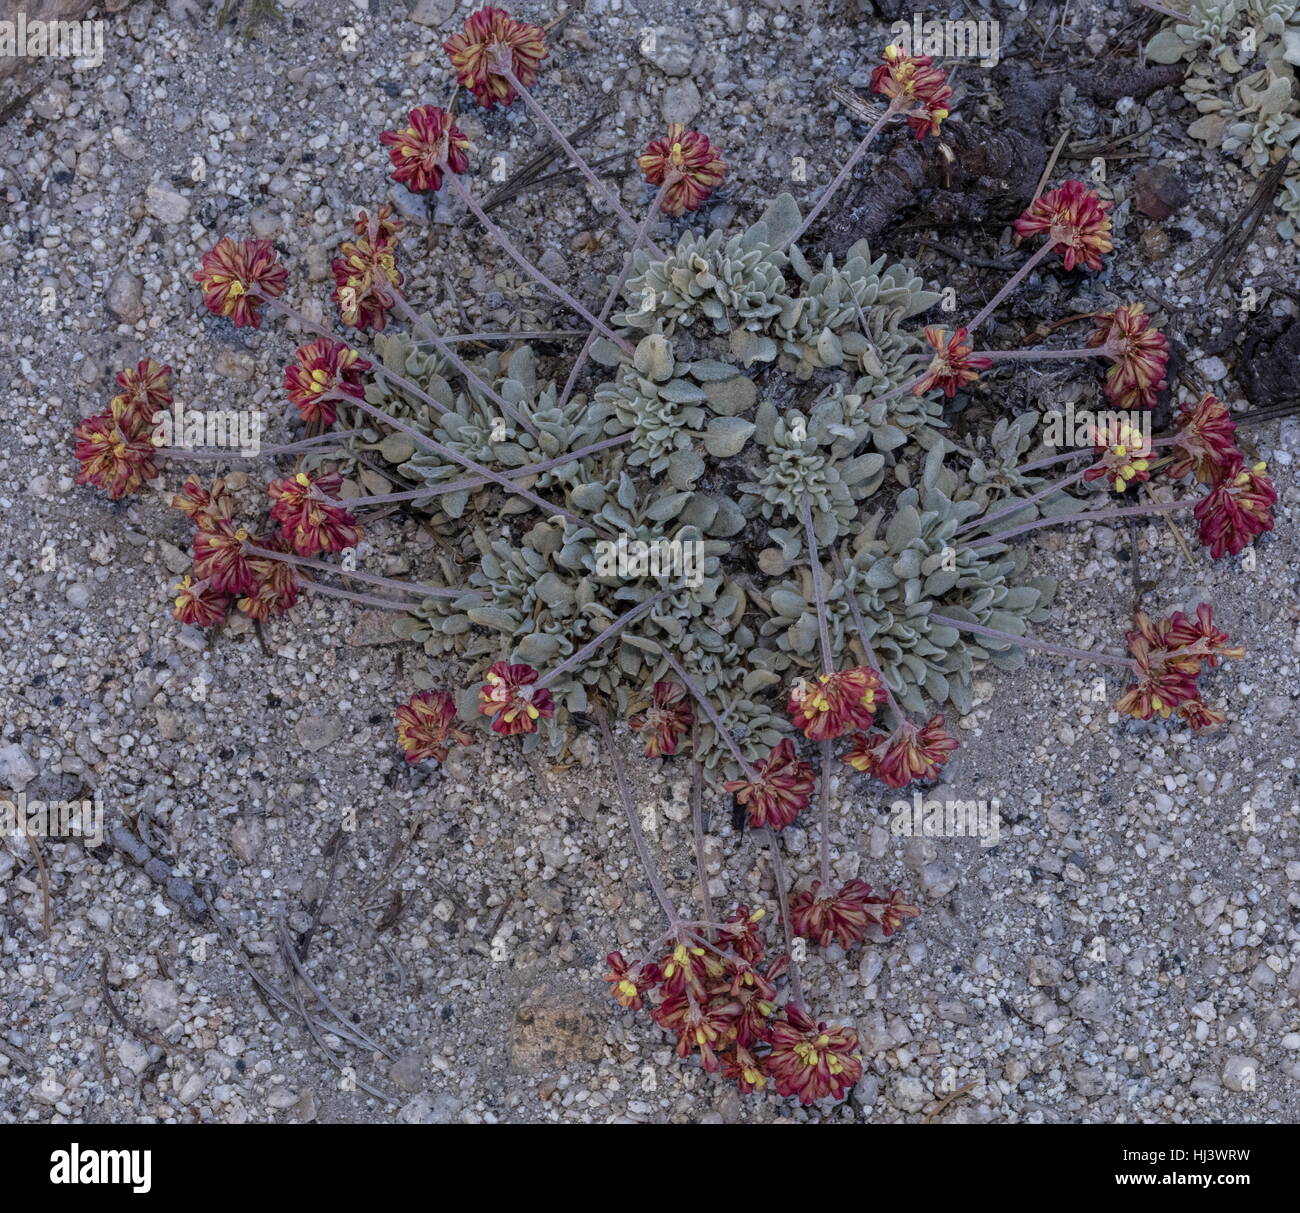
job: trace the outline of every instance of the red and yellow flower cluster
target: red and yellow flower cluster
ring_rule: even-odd
[[[440,763],[446,761],[451,743],[466,745],[473,743],[471,734],[456,724],[457,710],[453,697],[447,691],[427,691],[414,694],[407,702],[396,709],[397,735],[407,763],[414,764],[429,759]]]
[[[396,305],[395,292],[404,282],[395,262],[402,223],[393,217],[392,206],[385,204],[372,216],[363,210],[353,225],[355,239],[342,243],[339,256],[333,260],[331,268],[335,283],[333,298],[338,307],[342,323],[364,330],[384,331],[389,313]]]
[[[253,542],[247,530],[234,522],[234,503],[222,479],[214,480],[210,489],[192,475],[171,499],[171,505],[186,515],[194,525],[193,573],[185,576],[177,586],[173,614],[179,621],[201,627],[215,626],[225,619],[232,605],[251,617],[262,621],[284,614],[296,603],[300,589],[292,567],[285,562],[247,552],[246,545]],[[256,541],[256,545],[270,551],[285,551],[281,540],[274,536]]]
[[[663,213],[673,216],[696,210],[724,178],[727,166],[718,149],[704,134],[693,130],[688,131],[681,123],[669,124],[666,135],[652,140],[637,162],[648,184],[658,187],[667,185],[659,207]]]
[[[470,91],[482,107],[490,108],[497,104],[508,106],[519,96],[515,82],[529,89],[536,82],[539,65],[548,56],[543,29],[513,18],[504,10],[493,6],[487,6],[473,13],[465,23],[462,33],[452,36],[443,45],[461,86]]]
[[[155,414],[170,409],[173,399],[170,389],[171,369],[146,358],[133,367],[122,371],[115,377],[120,391],[112,397],[106,410],[78,424],[74,429],[75,456],[80,466],[75,483],[92,485],[104,491],[114,500],[138,491],[145,482],[160,475],[154,459],[158,449],[152,439]]]
[[[1196,732],[1215,727],[1226,719],[1224,715],[1209,708],[1202,700],[1197,679],[1205,667],[1214,668],[1222,658],[1241,658],[1245,649],[1228,645],[1229,636],[1214,626],[1211,606],[1202,602],[1191,617],[1179,611],[1155,621],[1141,611],[1134,616],[1135,629],[1127,634],[1127,645],[1137,667],[1138,681],[1129,687],[1115,706],[1118,712],[1139,719],[1168,718],[1175,713]]]
[[[649,1002],[652,1019],[677,1038],[676,1054],[683,1059],[697,1053],[705,1072],[720,1073],[736,1082],[743,1093],[773,1089],[780,1096],[797,1098],[805,1105],[824,1099],[842,1100],[863,1073],[854,1030],[815,1022],[796,1003],[779,1004],[777,984],[789,970],[789,957],[783,953],[768,961],[758,926],[764,912],[741,905],[708,937],[684,931],[668,941],[669,950],[661,958],[630,966],[620,951],[609,953],[607,978],[613,998],[627,1009],[640,1010]]]
[[[918,908],[903,901],[901,891],[896,889],[886,898],[873,896],[871,886],[854,878],[840,888],[820,897],[821,881],[814,880],[808,889],[796,893],[790,901],[790,914],[795,934],[813,940],[824,948],[836,943],[846,949],[865,939],[869,929],[877,925],[885,937],[892,935],[905,919],[918,916],[920,912]]]
[[[941,388],[947,398],[952,398],[957,390],[978,379],[979,371],[990,368],[993,362],[989,357],[973,356],[973,348],[968,339],[968,330],[959,328],[950,334],[938,327],[927,327],[924,331],[925,339],[935,352],[925,373],[911,388],[913,395],[921,396],[936,388]]]
[[[251,239],[237,242],[226,236],[203,256],[201,266],[191,277],[202,286],[204,304],[213,314],[231,319],[235,327],[261,327],[261,303],[284,294],[289,276],[269,240]]]
[[[937,135],[942,120],[948,117],[952,93],[943,70],[934,66],[932,56],[911,56],[892,44],[883,53],[884,62],[873,70],[871,80],[872,91],[888,98],[899,106],[918,141],[929,135]]]
[[[1107,213],[1113,204],[1110,200],[1104,200],[1078,180],[1068,180],[1059,187],[1046,192],[1031,204],[1014,223],[1014,231],[1021,238],[1039,234],[1047,234],[1050,247],[1062,257],[1064,267],[1068,272],[1080,264],[1093,272],[1102,269],[1102,256],[1113,250],[1111,219]]]
[[[337,419],[337,404],[364,399],[364,388],[361,377],[372,368],[372,363],[346,344],[327,337],[299,347],[296,351],[297,361],[285,368],[284,387],[291,403],[295,405],[302,419],[308,423],[319,422],[325,427],[332,426]]]
[[[399,131],[383,131],[380,136],[381,144],[390,148],[390,158],[394,166],[393,179],[415,193],[440,191],[445,172],[464,173],[468,168],[467,150],[472,146],[447,111],[431,105],[424,105],[411,110],[409,114],[410,125]]]

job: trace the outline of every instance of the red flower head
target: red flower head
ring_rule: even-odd
[[[631,972],[622,953],[614,950],[605,957],[610,970],[604,978],[611,986],[610,993],[622,1007],[633,1010],[640,1010],[644,1005],[644,994],[661,979],[657,967],[650,965],[644,966],[635,973]]]
[[[1128,647],[1137,665],[1138,681],[1129,687],[1115,706],[1117,711],[1138,719],[1167,718],[1175,711],[1195,730],[1201,731],[1222,722],[1224,717],[1201,703],[1197,679],[1204,666],[1215,667],[1221,658],[1239,658],[1245,654],[1241,647],[1228,647],[1229,635],[1214,626],[1211,606],[1202,602],[1191,617],[1180,612],[1156,621],[1141,611],[1134,616],[1135,629],[1127,634]]]
[[[538,718],[551,718],[554,714],[554,702],[548,690],[531,686],[539,679],[538,671],[527,664],[498,661],[489,668],[479,695],[479,712],[493,717],[491,727],[494,732],[507,736],[536,731]]]
[[[1111,220],[1106,213],[1112,205],[1111,201],[1101,199],[1081,182],[1070,179],[1061,186],[1042,195],[1014,222],[1014,231],[1022,238],[1037,234],[1046,234],[1056,252],[1061,255],[1067,272],[1080,263],[1094,271],[1102,269],[1101,255],[1112,251]]]
[[[736,1082],[742,1094],[748,1094],[754,1091],[761,1091],[769,1080],[762,1068],[763,1062],[747,1048],[738,1044],[722,1053],[722,1072],[723,1076]]]
[[[843,671],[819,675],[815,681],[801,680],[795,684],[786,707],[794,724],[810,740],[819,741],[837,738],[852,729],[863,729],[871,727],[883,685],[877,673],[869,667],[854,667]]]
[[[231,318],[236,327],[247,326],[260,327],[261,319],[259,307],[263,300],[283,295],[288,279],[287,269],[278,262],[276,253],[269,241],[254,239],[237,243],[225,236],[215,247],[204,254],[201,268],[191,276],[203,289],[205,306],[214,314]]]
[[[829,1027],[824,1023],[816,1023],[794,1004],[786,1004],[784,1018],[775,1023],[772,1030],[771,1052],[766,1061],[766,1068],[780,1096],[795,1096],[806,1106],[826,1096],[840,1101],[854,1086],[862,1075],[861,1060],[855,1052],[859,1039],[853,1029],[845,1027]]]
[[[943,714],[936,714],[921,728],[906,720],[891,734],[856,734],[850,748],[842,760],[860,772],[874,774],[892,788],[900,788],[914,781],[935,779],[938,775],[938,769],[959,746],[956,739],[947,734]]]
[[[652,1017],[659,1026],[677,1035],[676,1055],[683,1059],[698,1051],[703,1069],[709,1073],[717,1072],[721,1065],[718,1051],[726,1045],[732,1035],[732,1028],[726,1009],[710,1004],[702,1004],[691,998],[684,990],[669,995],[651,1011]]]
[[[939,386],[950,399],[956,391],[979,378],[978,371],[991,367],[992,359],[985,357],[971,357],[973,346],[967,341],[968,331],[964,328],[959,328],[949,335],[940,327],[927,327],[924,332],[927,341],[935,351],[925,375],[912,388],[912,394],[919,397]]]
[[[154,415],[169,408],[173,401],[170,386],[172,371],[170,366],[161,366],[150,359],[140,360],[135,368],[128,368],[118,373],[115,379],[122,391],[113,401],[122,401],[124,416],[131,415],[152,426]]]
[[[1108,399],[1118,409],[1150,409],[1154,407],[1159,392],[1167,386],[1165,375],[1169,355],[1167,337],[1152,328],[1143,304],[1132,304],[1107,312],[1096,313],[1097,327],[1086,341],[1090,348],[1105,348],[1114,362],[1106,373],[1105,389]]]
[[[209,581],[196,581],[186,574],[176,586],[176,596],[174,600],[173,615],[180,622],[201,627],[213,626],[223,621],[227,614],[231,599],[228,595],[216,592]]]
[[[257,592],[258,580],[244,547],[249,538],[246,529],[234,527],[230,521],[217,518],[210,527],[196,530],[194,542],[194,568],[200,578],[209,581],[216,592],[233,596],[253,595]]]
[[[148,423],[121,395],[111,401],[108,411],[81,422],[73,431],[75,456],[81,467],[75,483],[92,485],[103,490],[113,499],[119,499],[139,490],[144,481],[154,479],[160,474],[153,460],[157,449],[151,440]]]
[[[1265,473],[1266,465],[1262,461],[1247,470],[1238,456],[1225,470],[1225,475],[1195,507],[1194,515],[1199,524],[1199,540],[1216,560],[1226,554],[1237,555],[1260,534],[1273,529],[1272,507],[1277,502],[1277,492]]]
[[[402,285],[403,277],[396,265],[397,240],[403,224],[391,218],[392,208],[386,203],[374,217],[362,210],[354,224],[355,241],[344,241],[340,248],[340,256],[332,262],[331,269],[336,284],[332,299],[339,306],[341,322],[365,330],[382,331],[386,326],[388,312],[396,306],[394,290]]]
[[[783,740],[754,768],[755,780],[741,779],[724,783],[725,790],[734,794],[737,802],[748,810],[748,821],[754,829],[769,828],[779,830],[793,822],[801,810],[808,804],[815,786],[815,777],[812,766],[798,758],[792,741],[788,738]]]
[[[1170,618],[1165,636],[1166,642],[1171,649],[1184,651],[1212,668],[1216,667],[1221,658],[1239,659],[1245,655],[1245,649],[1238,646],[1228,647],[1229,635],[1215,626],[1213,620],[1213,607],[1207,603],[1199,603],[1194,616],[1190,617],[1181,612],[1175,612]]]
[[[319,421],[326,426],[333,425],[337,417],[336,404],[341,401],[365,399],[361,376],[372,368],[372,363],[346,344],[324,336],[314,342],[298,347],[296,354],[297,362],[285,367],[284,384],[289,399],[297,408],[303,420],[308,422]]]
[[[629,725],[633,730],[644,733],[645,751],[647,757],[662,757],[675,755],[681,737],[690,730],[694,722],[694,713],[688,694],[680,684],[670,681],[661,681],[654,684],[652,705],[644,712],[629,719]]]
[[[283,537],[298,555],[311,557],[323,552],[333,552],[356,546],[363,534],[354,517],[333,496],[341,486],[342,478],[338,472],[312,475],[300,472],[292,477],[269,482],[268,491],[274,503],[270,514],[280,524]]]
[[[681,123],[669,124],[667,135],[652,140],[637,162],[647,182],[655,187],[670,183],[659,206],[663,213],[674,216],[695,210],[723,180],[727,167],[718,150],[703,133],[686,130]]]
[[[1192,472],[1202,484],[1216,484],[1225,479],[1228,468],[1242,463],[1242,457],[1235,444],[1235,426],[1226,407],[1211,394],[1207,394],[1194,406],[1183,404],[1175,421],[1174,458],[1167,470],[1172,479],[1179,480]]]
[[[404,750],[407,763],[413,764],[432,758],[440,763],[446,761],[450,741],[464,746],[472,743],[472,735],[456,725],[456,706],[453,697],[446,691],[429,691],[413,694],[407,702],[396,709],[397,731],[400,746]]]
[[[466,22],[461,34],[454,35],[443,44],[461,86],[471,91],[482,107],[489,108],[498,103],[509,106],[517,96],[517,91],[502,69],[508,69],[523,87],[530,88],[536,82],[538,66],[547,55],[544,32],[538,27],[512,18],[503,9],[487,6],[473,13]]]
[[[226,489],[224,481],[219,478],[214,480],[210,491],[205,488],[196,476],[191,475],[185,481],[181,491],[171,496],[169,504],[186,515],[198,529],[209,529],[218,522],[232,520],[234,513],[234,503]]]
[[[1084,479],[1090,481],[1105,477],[1114,491],[1123,493],[1130,484],[1149,481],[1152,451],[1149,436],[1121,418],[1109,418],[1092,428],[1096,454],[1100,457],[1098,465],[1088,469],[1084,474]]]
[[[438,191],[442,186],[444,170],[463,174],[468,168],[467,150],[471,144],[445,109],[425,104],[409,111],[410,126],[398,131],[383,131],[380,136],[381,144],[390,148],[390,158],[394,166],[393,179],[413,192]]]
[[[809,889],[796,893],[791,900],[790,910],[792,925],[796,934],[814,940],[824,948],[836,941],[846,949],[865,938],[870,925],[880,925],[885,936],[891,935],[904,919],[919,915],[919,909],[902,901],[900,890],[894,890],[888,898],[872,896],[871,886],[855,878],[831,895],[819,897],[821,881],[814,881]]]
[[[249,559],[249,567],[256,581],[256,588],[238,599],[237,605],[240,611],[259,621],[265,621],[284,614],[296,604],[300,589],[293,567],[284,561],[254,556]],[[277,535],[258,541],[258,545],[273,550],[283,550],[287,547]]]
[[[886,46],[883,56],[884,62],[873,70],[871,81],[872,91],[892,99],[903,98],[911,105],[902,111],[917,140],[938,133],[941,121],[948,116],[952,93],[943,70],[933,66],[932,56],[909,56],[897,46]]]

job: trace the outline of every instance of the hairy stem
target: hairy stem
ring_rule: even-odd
[[[786,952],[790,959],[790,980],[793,999],[800,1007],[805,1006],[801,972],[795,956],[793,927],[789,908],[788,893],[789,885],[778,838],[773,830],[766,828],[765,833],[772,862],[775,887]]]
[[[602,630],[598,635],[540,678],[534,686],[538,689],[545,687],[570,668],[584,661],[600,648],[604,642],[618,633],[636,617],[676,591],[672,589],[667,589],[638,604],[618,617]]]
[[[977,314],[967,327],[968,334],[974,334],[989,317],[999,304],[1010,295],[1051,251],[1055,243],[1049,234],[1043,245],[1038,248]]]
[[[709,887],[708,870],[703,823],[702,801],[704,768],[698,759],[694,759],[692,765],[691,809],[692,813],[692,831],[702,907],[704,918],[709,921],[714,919],[713,909]],[[698,748],[693,738],[693,752]]]
[[[603,322],[607,319],[634,265],[636,251],[645,242],[651,222],[658,214],[662,200],[671,184],[678,178],[666,176],[647,212],[638,227],[631,246],[625,256],[621,270],[600,311],[599,319]],[[597,336],[597,330],[593,327],[589,333],[570,372],[559,400],[560,407],[566,404],[586,363],[591,348]]]
[[[457,173],[448,171],[445,179],[450,182],[453,192],[461,199],[492,238],[526,274],[629,355],[633,352],[631,345],[594,315],[566,289],[557,284],[531,262],[514,244],[505,232],[489,218]]]
[[[457,598],[474,591],[429,585],[389,578],[356,570],[350,570],[329,562],[265,548],[250,542],[245,542],[242,549],[245,553],[259,558],[273,560],[299,567],[331,573],[377,586],[426,597]]]
[[[730,731],[707,697],[689,675],[675,656],[666,647],[661,650],[664,658],[686,688],[691,693],[742,770],[747,780],[756,781],[757,775],[744,756]]]
[[[819,792],[819,841],[820,873],[823,889],[828,890],[831,883],[830,850],[829,838],[830,828],[830,781],[833,759],[833,748],[831,740],[824,740],[820,743],[821,757],[821,776]]]
[[[806,492],[801,499],[801,511],[808,547],[815,603],[817,612],[823,670],[828,674],[835,673],[835,663],[831,645],[827,619],[828,611],[819,552],[816,539],[810,497]]]
[[[1058,525],[1078,521],[1093,522],[1128,516],[1159,515],[1195,507],[1198,503],[1198,498],[1186,498],[1172,502],[1154,502],[1141,506],[1107,508],[1041,519],[1001,532],[969,545],[974,549],[1004,542],[1016,536],[1042,527]]]
[[[971,520],[959,527],[954,533],[954,538],[968,531],[981,529],[1001,518],[1012,515],[1054,493],[1064,490],[1081,481],[1092,468],[1100,465],[1095,464],[1052,483],[1028,497],[1016,499],[1007,503],[990,513]]]
[[[826,189],[820,199],[792,235],[782,242],[779,251],[784,251],[798,240],[823,211],[847,179],[849,175],[891,118],[898,114],[907,102],[901,94],[891,100],[889,105],[868,131]]]
[[[1132,670],[1137,667],[1131,658],[1126,658],[1096,650],[1085,650],[1021,636],[932,612],[928,615],[931,621],[976,635],[1003,641],[1018,647],[1039,651],[1067,658],[1120,667]]]

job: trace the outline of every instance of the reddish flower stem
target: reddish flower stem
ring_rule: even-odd
[[[794,1002],[804,1006],[802,978],[799,964],[795,957],[793,929],[788,900],[788,881],[778,839],[775,832],[770,829],[764,829],[772,862],[775,887],[786,952],[789,957],[791,990]]]
[[[539,435],[536,426],[489,385],[463,360],[440,337],[414,310],[401,292],[394,286],[392,292],[396,308],[414,331],[419,333],[434,346],[435,350],[471,384],[514,421],[535,437]],[[376,367],[375,372],[397,380],[386,367]]]
[[[434,586],[388,578],[355,570],[344,569],[338,565],[320,560],[265,548],[251,542],[244,542],[242,550],[249,555],[350,578],[369,584],[425,597],[456,598],[476,591]]]
[[[628,783],[621,755],[613,739],[603,707],[594,703],[593,710],[606,750],[610,755],[620,796],[636,851],[656,899],[669,923],[669,932],[665,938],[677,936],[686,927],[668,893],[643,833]]]
[[[969,358],[987,358],[993,361],[1040,361],[1103,357],[1116,357],[1115,351],[1107,346],[1097,347],[1075,347],[1063,349],[1036,348],[1022,349],[973,351]]]
[[[888,704],[898,719],[900,724],[907,719],[906,714],[897,702],[889,685],[873,647],[868,631],[854,592],[848,584],[847,571],[837,550],[832,549],[831,556],[837,575],[845,587],[845,594],[849,608],[870,666],[880,678]]]
[[[700,889],[701,903],[705,920],[710,921],[715,919],[709,887],[707,860],[703,827],[702,799],[704,767],[696,757],[692,764],[691,810],[692,814],[692,834]],[[696,739],[693,735],[692,744],[693,754],[698,748]]]
[[[891,118],[899,114],[908,100],[901,94],[891,100],[889,105],[868,131],[828,186],[820,199],[792,235],[781,244],[779,251],[785,251],[801,237],[826,207]]]
[[[577,151],[539,103],[513,72],[508,51],[496,57],[493,67],[495,71],[506,79],[520,96],[529,111],[559,145],[582,175],[630,231],[636,231],[637,224],[618,199],[596,175],[587,162]],[[662,256],[661,251],[651,244],[652,251],[658,256]]]
[[[364,431],[355,429],[351,430],[327,432],[314,437],[283,444],[270,444],[261,446],[254,458],[266,456],[276,457],[320,446],[342,439],[358,435]],[[236,452],[229,449],[218,449],[214,448],[194,449],[167,447],[158,447],[156,455],[182,460],[216,460],[232,458]]]
[[[1004,641],[1015,646],[1039,651],[1067,658],[1120,667],[1132,670],[1137,668],[1134,660],[1096,650],[1085,650],[1020,636],[932,612],[928,615],[931,621],[980,636]]]
[[[1168,514],[1179,510],[1194,508],[1198,503],[1198,498],[1187,498],[1172,502],[1154,502],[1145,505],[1128,507],[1114,507],[1040,519],[985,538],[968,546],[975,548],[1001,543],[1015,536],[1043,527],[1078,521],[1103,521],[1119,517]]]
[[[348,499],[346,503],[349,509],[409,500],[416,500],[481,487],[489,482],[481,477],[472,477],[418,489],[389,494],[366,496]],[[566,464],[628,442],[631,434],[623,434],[579,449],[544,462],[504,470],[501,474],[511,479],[522,479]]]
[[[300,577],[297,581],[299,588],[309,592],[356,602],[363,605],[409,613],[412,605],[408,602],[401,602],[377,596],[347,591]]]
[[[829,840],[830,824],[830,781],[833,759],[833,743],[828,739],[820,742],[821,758],[821,777],[819,793],[820,872],[823,888],[829,889],[831,882],[831,874]]]
[[[633,352],[631,345],[594,315],[568,291],[557,284],[531,262],[514,244],[502,229],[491,220],[456,173],[448,171],[445,178],[450,184],[454,193],[461,199],[492,238],[526,274],[629,355]]]
[[[745,758],[729,729],[708,699],[672,653],[666,647],[661,650],[666,661],[699,704],[720,738],[728,748],[744,774],[745,778],[752,782],[757,780],[756,773]]]
[[[631,247],[624,257],[622,268],[600,311],[599,319],[603,322],[607,319],[633,267],[636,251],[645,241],[651,223],[658,214],[664,196],[671,185],[680,178],[680,174],[668,174],[636,231]],[[594,327],[589,333],[570,372],[559,400],[561,408],[567,402],[586,363],[591,347],[595,341],[597,332]]]
[[[805,493],[801,501],[801,511],[808,547],[815,604],[817,609],[820,643],[823,668],[827,674],[834,673],[836,667],[832,650],[827,619],[828,611],[819,552],[816,539],[810,497]]]
[[[968,334],[974,334],[1002,301],[1010,295],[1033,270],[1041,262],[1047,257],[1056,242],[1049,233],[1045,241],[1025,262],[977,314],[967,327]]]
[[[666,589],[631,608],[613,621],[593,639],[572,654],[561,663],[542,676],[534,685],[534,689],[542,689],[567,670],[587,659],[608,639],[615,635],[638,615],[677,591],[673,589]]]
[[[1083,480],[1086,474],[1100,464],[1095,464],[1052,483],[1028,497],[1016,499],[1005,504],[991,513],[973,519],[958,527],[954,534],[954,538],[968,531],[981,529],[999,519],[1016,513],[1026,507],[1034,504],[1055,492],[1062,491]]]

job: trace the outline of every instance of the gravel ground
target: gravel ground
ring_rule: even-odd
[[[1154,610],[1205,600],[1249,655],[1211,679],[1231,724],[1208,738],[1116,719],[1088,672],[1036,658],[1017,674],[984,673],[940,795],[1000,803],[1001,843],[893,837],[880,787],[841,777],[834,793],[836,874],[910,891],[924,912],[889,942],[811,957],[805,976],[821,1014],[858,1025],[866,1072],[849,1102],[830,1110],[752,1099],[675,1061],[654,1025],[605,1002],[603,954],[617,945],[638,952],[660,930],[605,765],[583,739],[568,770],[541,769],[491,745],[456,752],[438,772],[411,772],[393,742],[392,707],[419,686],[456,684],[457,674],[388,635],[385,618],[315,597],[259,635],[239,617],[213,638],[176,626],[167,606],[189,537],[160,487],[117,504],[72,484],[70,427],[105,406],[115,371],[147,355],[174,366],[180,398],[196,406],[266,408],[272,441],[289,434],[278,383],[293,340],[281,327],[251,334],[202,314],[188,274],[217,235],[251,230],[285,247],[300,296],[327,302],[328,260],[356,210],[389,196],[376,134],[417,101],[445,99],[452,83],[437,46],[470,5],[421,0],[412,17],[394,0],[282,0],[288,20],[249,43],[214,29],[209,5],[137,3],[110,18],[105,64],[76,74],[63,65],[4,121],[0,158],[0,377],[3,418],[0,786],[45,801],[98,797],[110,828],[131,828],[137,852],[48,840],[49,932],[35,854],[13,835],[0,850],[0,1121],[659,1122],[817,1121],[1082,1122],[1295,1121],[1300,1089],[1300,861],[1294,706],[1300,663],[1295,419],[1242,431],[1274,474],[1282,500],[1254,561],[1186,562],[1164,524],[1043,533],[1032,563],[1061,580],[1052,626],[1067,644],[1116,644],[1132,612],[1135,581]],[[563,33],[541,95],[569,130],[606,97],[616,108],[588,143],[594,155],[641,146],[667,118],[699,123],[722,143],[734,172],[698,224],[752,217],[803,156],[810,182],[826,180],[853,141],[828,82],[863,83],[889,23],[838,0],[697,9],[678,0],[589,0]],[[1236,296],[1203,294],[1182,272],[1248,199],[1253,183],[1185,138],[1186,109],[1173,88],[1110,113],[1080,106],[1068,116],[1077,137],[1137,131],[1135,158],[1112,161],[1118,253],[1108,274],[1079,293],[1039,291],[1046,318],[1145,292],[1190,371],[1240,407],[1233,349],[1209,354]],[[430,214],[391,194],[428,239],[407,274],[447,327],[565,323],[441,204]],[[613,230],[579,188],[538,189],[500,211],[501,220],[587,299],[618,255]],[[691,897],[686,768],[630,763],[673,890]],[[719,804],[709,834],[718,897],[771,897],[769,872]],[[1135,43],[1129,7],[1085,2],[1051,38],[1060,64]],[[432,541],[391,519],[376,525],[360,558],[374,572],[417,576],[433,568]],[[1294,304],[1264,287],[1295,272],[1296,254],[1263,225],[1236,283],[1259,283],[1266,315],[1294,315]],[[1174,167],[1192,200],[1162,225],[1129,205],[1137,169],[1160,160]],[[472,140],[515,166],[535,148],[536,132],[518,107],[463,122]],[[1059,7],[1002,8],[1005,54],[1036,62]],[[309,932],[310,1017],[344,1019],[311,1035],[293,1003],[281,940]],[[914,259],[928,280],[970,293],[989,275],[930,250]],[[1011,252],[1004,225],[944,239],[991,258]],[[785,835],[794,879],[815,869],[815,838],[794,827]],[[229,936],[184,912],[200,895],[216,909]],[[258,499],[265,464],[233,478],[249,504]],[[662,28],[649,56],[638,47],[645,28]],[[645,205],[629,173],[624,202]]]

